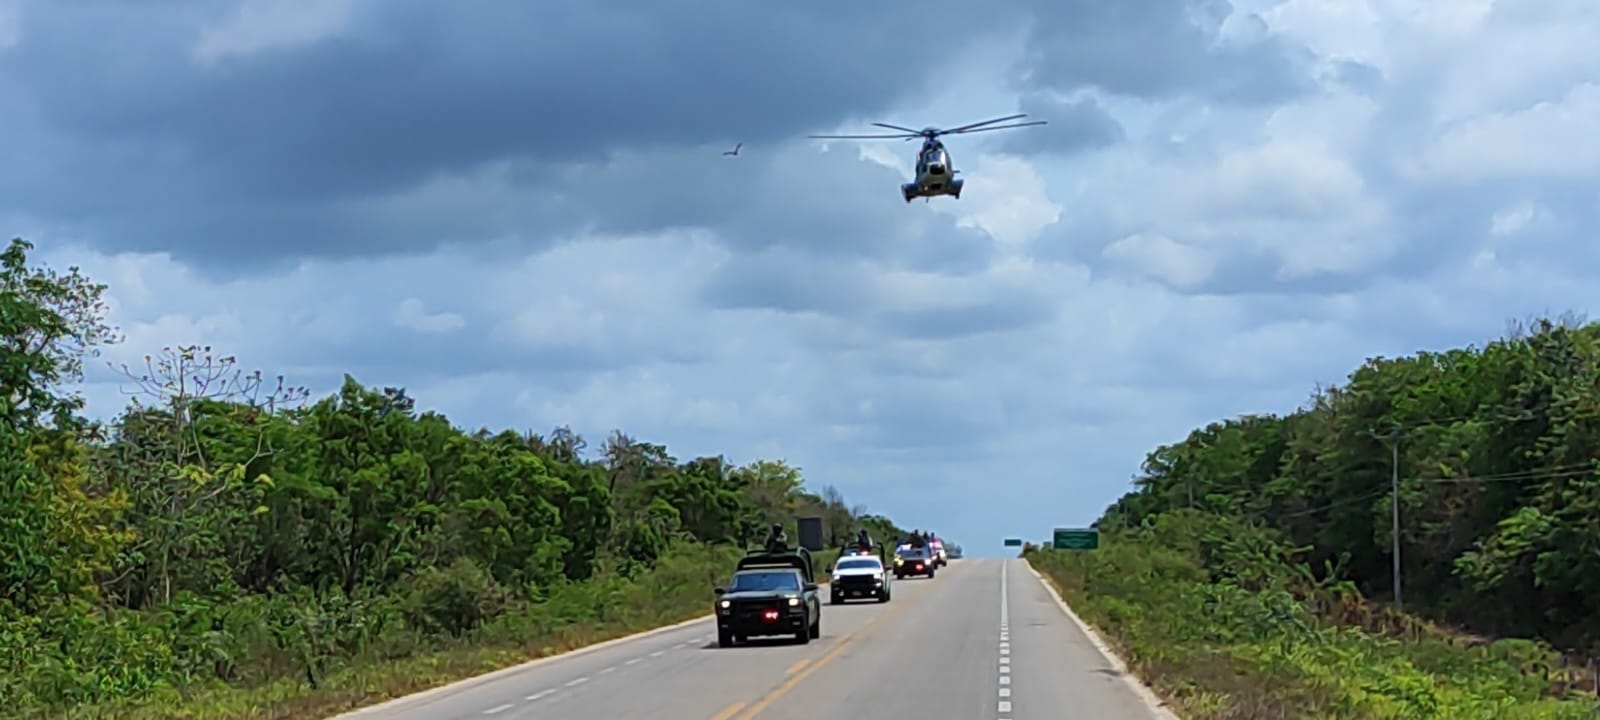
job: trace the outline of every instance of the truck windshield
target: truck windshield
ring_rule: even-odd
[[[734,575],[728,591],[735,592],[766,591],[799,591],[801,587],[798,576],[794,571],[766,571],[742,572]]]
[[[877,561],[868,559],[846,559],[839,562],[836,566],[839,569],[864,569],[868,568],[875,569],[881,566]]]

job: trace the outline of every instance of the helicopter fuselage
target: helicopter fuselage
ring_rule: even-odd
[[[1015,114],[947,129],[926,126],[921,130],[885,123],[872,123],[876,126],[896,132],[892,134],[852,135],[810,135],[815,139],[885,139],[909,141],[921,138],[923,142],[917,156],[913,181],[902,185],[902,193],[907,204],[917,197],[930,198],[943,195],[957,198],[961,196],[964,183],[953,166],[953,160],[939,139],[943,135],[963,134],[1041,125],[1046,121],[1035,121],[999,125],[995,124],[1024,118],[1026,114]]]
[[[902,194],[907,203],[919,197],[927,198],[944,195],[959,198],[964,182],[954,176],[958,173],[954,168],[950,154],[938,140],[931,138],[925,141],[917,157],[913,182],[902,185]]]

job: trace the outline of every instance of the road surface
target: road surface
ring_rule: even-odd
[[[822,637],[805,646],[777,639],[723,649],[717,647],[710,619],[597,649],[549,659],[536,665],[348,713],[348,720],[767,720],[860,719],[1144,720],[1161,717],[1136,693],[1061,609],[1050,592],[1021,559],[967,559],[953,562],[933,579],[911,578],[895,581],[891,603],[823,604]]]

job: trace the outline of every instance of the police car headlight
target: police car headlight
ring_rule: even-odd
[[[788,600],[788,606],[798,606],[801,602],[799,598],[795,597],[790,597]]]
[[[722,600],[720,603],[720,607],[725,609],[731,607],[731,602],[727,600]]]

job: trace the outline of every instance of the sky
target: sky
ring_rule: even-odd
[[[1126,490],[1148,451],[1210,421],[1243,413],[1288,412],[1371,357],[1482,343],[1502,335],[1510,319],[1588,310],[1600,281],[1600,52],[1600,8],[1591,0],[1042,0],[753,3],[736,0],[422,3],[409,0],[74,0],[0,0],[0,233],[33,241],[38,259],[109,283],[113,318],[127,336],[104,360],[134,360],[163,346],[202,343],[326,394],[348,373],[367,385],[399,385],[461,426],[542,430],[567,424],[598,444],[614,427],[688,457],[783,458],[857,503],[961,543],[970,555],[999,555],[1004,536],[1049,537],[1052,527],[1086,525]],[[806,140],[805,135],[870,132],[869,122],[949,127],[1020,111],[1049,125],[951,138],[949,148],[967,183],[962,198],[904,203],[915,143]],[[125,388],[102,362],[89,368],[90,412],[107,418],[122,409]]]

